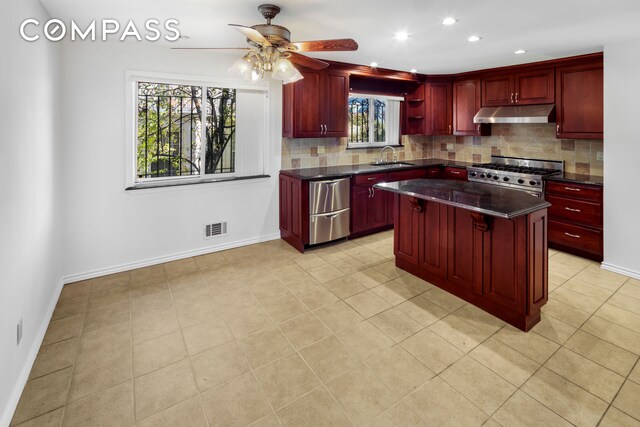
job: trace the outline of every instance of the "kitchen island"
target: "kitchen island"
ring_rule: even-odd
[[[540,309],[546,303],[548,295],[547,208],[550,204],[543,199],[532,196],[524,192],[480,183],[432,179],[419,179],[397,182],[376,184],[375,188],[394,192],[394,250],[396,266],[437,286],[463,299],[526,332],[540,320]]]

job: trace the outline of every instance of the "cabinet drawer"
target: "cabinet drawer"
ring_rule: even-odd
[[[372,185],[378,183],[387,181],[387,173],[376,173],[372,174],[355,175],[355,185]]]
[[[439,167],[431,167],[427,169],[427,178],[434,179],[439,178],[441,175],[441,168]]]
[[[445,167],[443,171],[444,179],[468,180],[468,174],[466,169],[451,167]]]
[[[571,247],[584,251],[598,254],[602,253],[602,231],[556,221],[548,220],[548,236],[549,242]]]
[[[567,198],[556,196],[551,194],[547,194],[545,199],[553,205],[549,209],[549,218],[566,220],[580,224],[590,226],[596,228],[602,228],[602,204]]]
[[[310,214],[316,214],[336,211],[348,208],[350,204],[350,182],[349,178],[341,178],[341,179],[317,181],[311,181],[309,184],[309,210]]]
[[[393,182],[407,180],[418,179],[422,179],[427,177],[427,169],[412,169],[414,170],[409,170],[393,172],[388,173],[387,182]]]
[[[554,181],[550,180],[546,182],[545,192],[552,193],[574,197],[589,199],[596,201],[602,201],[602,197],[603,191],[602,187],[582,184]]]

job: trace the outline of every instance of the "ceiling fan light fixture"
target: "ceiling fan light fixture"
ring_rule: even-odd
[[[253,63],[252,65],[251,60],[247,55],[242,58],[238,59],[228,70],[229,74],[235,77],[240,78],[246,81],[250,81],[252,78],[252,73],[254,70]]]
[[[292,63],[288,59],[280,57],[273,65],[272,78],[278,80],[288,80],[296,76],[296,70]]]
[[[294,72],[292,77],[287,79],[283,80],[283,84],[286,84],[293,83],[300,80],[304,78],[304,77],[300,72],[300,71],[295,68],[293,68]]]

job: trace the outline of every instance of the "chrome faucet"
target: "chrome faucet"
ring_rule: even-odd
[[[380,159],[379,157],[378,163],[383,163],[383,155],[386,149],[389,148],[392,150],[393,154],[393,161],[395,162],[397,161],[397,157],[396,152],[394,147],[389,145],[385,145],[381,150],[380,155]]]

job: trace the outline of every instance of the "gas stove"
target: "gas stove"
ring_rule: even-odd
[[[491,163],[478,163],[468,168],[468,177],[469,181],[482,182],[489,184],[524,190],[538,197],[542,197],[543,189],[543,177],[563,173],[563,162],[546,160],[517,158],[513,157],[495,156],[491,156]]]

